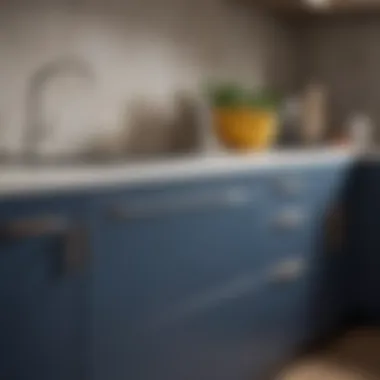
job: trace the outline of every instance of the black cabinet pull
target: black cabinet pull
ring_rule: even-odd
[[[3,240],[13,240],[44,236],[64,233],[68,227],[68,222],[66,218],[60,216],[50,215],[44,215],[37,217],[27,217],[8,221],[4,223],[0,224],[0,235]]]
[[[84,269],[88,260],[89,260],[90,252],[88,236],[85,226],[75,224],[72,228],[68,229],[64,237],[65,241],[64,243],[63,266],[63,272],[75,272],[80,271]]]
[[[62,254],[61,265],[63,272],[69,272],[83,268],[89,255],[88,238],[85,225],[75,222],[71,222],[65,217],[58,215],[41,215],[43,216],[19,218],[14,220],[8,220],[0,225],[0,241],[5,244],[10,244],[32,238],[57,237],[62,243],[63,249],[57,250]]]

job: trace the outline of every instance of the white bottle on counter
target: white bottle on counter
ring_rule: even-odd
[[[321,142],[325,133],[327,122],[327,93],[326,89],[323,85],[316,83],[312,83],[306,87],[306,89],[303,98],[302,118],[303,138],[304,143],[308,145],[313,145]]]
[[[368,115],[364,114],[356,114],[350,119],[349,123],[350,135],[353,143],[356,148],[360,150],[365,150],[369,148],[372,144],[373,134],[374,129],[372,120]]]
[[[204,97],[200,97],[197,102],[198,116],[198,123],[199,131],[198,136],[200,153],[204,155],[223,153],[224,150],[216,135],[214,131],[213,121],[212,106]]]

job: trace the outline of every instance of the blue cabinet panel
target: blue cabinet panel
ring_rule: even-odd
[[[160,321],[150,329],[145,329],[136,345],[141,358],[145,358],[150,365],[141,365],[139,372],[143,378],[172,379],[191,379],[196,378],[204,380],[209,379],[251,379],[265,374],[271,361],[271,353],[274,348],[269,346],[268,335],[269,331],[263,324],[263,316],[256,301],[261,299],[263,292],[263,286],[255,283],[260,279],[257,274],[252,273],[247,280],[237,279],[226,285],[223,289],[215,289],[214,294],[209,296],[208,305],[204,299],[199,301],[203,307],[195,308],[194,303],[189,303],[188,310],[180,312],[171,320]],[[243,288],[240,282],[247,282],[246,287],[240,294],[233,294],[232,288]],[[223,299],[217,292],[227,292],[228,284],[232,295]],[[209,294],[205,292],[199,296],[205,298]]]
[[[101,233],[94,234],[95,243],[94,282],[94,360],[97,364],[94,379],[102,379],[111,371],[114,380],[137,376],[142,371],[152,370],[152,365],[143,360],[144,355],[138,355],[138,348],[152,350],[155,355],[165,355],[165,361],[159,360],[162,365],[168,365],[168,353],[174,349],[174,342],[168,343],[167,351],[153,350],[163,336],[167,336],[168,342],[174,339],[176,319],[180,325],[194,322],[188,315],[192,313],[209,315],[209,303],[220,302],[232,291],[226,284],[251,276],[251,272],[263,265],[254,236],[259,221],[260,203],[257,198],[257,191],[244,182],[235,181],[228,183],[213,183],[187,187],[172,185],[164,191],[155,191],[148,194],[140,193],[120,197],[111,196],[107,202],[102,202],[97,228]],[[162,333],[161,323],[170,327],[167,334]],[[190,329],[183,328],[182,334],[190,334]],[[179,340],[184,347],[187,342]]]
[[[343,279],[339,270],[344,254],[327,254],[328,248],[324,242],[324,223],[336,199],[340,198],[348,167],[334,167],[302,172],[297,169],[278,172],[270,171],[244,177],[171,184],[115,192],[94,200],[93,234],[94,262],[92,293],[92,378],[120,380],[125,378],[158,379],[248,379],[261,375],[283,361],[303,345],[337,327],[343,311],[338,302]],[[277,179],[285,176],[297,177],[303,186],[287,187],[289,193],[278,192]],[[283,218],[277,226],[278,213],[289,210]],[[290,268],[280,266],[290,260]]]
[[[348,309],[346,290],[350,272],[342,269],[347,258],[343,246],[326,237],[330,218],[344,191],[348,166],[333,165],[315,168],[271,170],[235,176],[93,191],[82,195],[48,196],[0,201],[0,378],[26,380],[123,380],[127,379],[156,380],[199,379],[236,380],[260,378],[287,359],[301,347],[337,327]],[[362,276],[362,291],[376,288],[378,284],[373,267]],[[373,227],[361,233],[361,238],[376,244],[378,239]],[[359,302],[374,313],[373,297],[369,296]],[[374,260],[368,254],[362,261],[362,271]],[[375,197],[374,190],[367,194],[362,188],[361,196]],[[351,264],[354,256],[350,247]],[[372,204],[366,200],[368,210]]]
[[[307,330],[308,340],[313,338],[326,336],[339,326],[347,313],[348,295],[344,292],[347,284],[346,267],[347,253],[340,236],[343,232],[345,220],[342,212],[346,207],[344,198],[349,178],[350,167],[346,166],[317,167],[306,171],[291,169],[274,175],[275,178],[280,178],[284,181],[289,178],[293,181],[297,180],[296,192],[275,192],[268,197],[267,218],[268,231],[266,236],[270,249],[271,255],[278,260],[289,255],[295,255],[303,258],[309,269],[308,281],[304,283],[306,290],[304,294],[305,319],[304,326]],[[289,222],[277,224],[272,221],[281,221],[284,215],[288,216]],[[302,324],[298,324],[298,331],[301,331]],[[293,331],[294,336],[298,335]]]
[[[0,203],[0,331],[0,378],[20,380],[52,380],[83,379],[84,371],[83,361],[85,347],[84,326],[84,277],[78,271],[71,271],[65,258],[68,250],[72,250],[73,256],[82,253],[77,251],[77,242],[73,240],[71,248],[68,241],[71,227],[74,234],[81,204],[72,199],[33,198],[14,201],[4,201]]]

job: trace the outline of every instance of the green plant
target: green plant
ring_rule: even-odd
[[[249,106],[256,109],[273,110],[277,109],[279,105],[281,100],[281,96],[277,93],[273,91],[265,89],[262,89],[262,90],[255,91],[257,92],[251,94],[249,98],[248,105]]]
[[[237,107],[243,105],[246,101],[246,94],[244,90],[239,86],[235,84],[221,84],[217,85],[212,85],[208,87],[207,92],[209,99],[211,103],[214,107]]]
[[[280,96],[274,92],[267,89],[255,90],[257,91],[248,90],[237,84],[229,83],[218,84],[208,85],[206,88],[206,95],[213,106],[218,108],[249,107],[257,109],[273,110],[277,108],[280,101]]]

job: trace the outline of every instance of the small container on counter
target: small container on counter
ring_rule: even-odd
[[[309,145],[315,145],[322,142],[326,131],[327,121],[327,92],[325,86],[318,84],[310,84],[306,89],[303,97],[302,106],[302,135],[304,144]]]
[[[372,120],[368,115],[364,114],[358,114],[353,115],[350,119],[348,123],[349,131],[350,138],[354,147],[360,150],[364,150],[369,149],[373,142],[373,136],[374,128]]]

